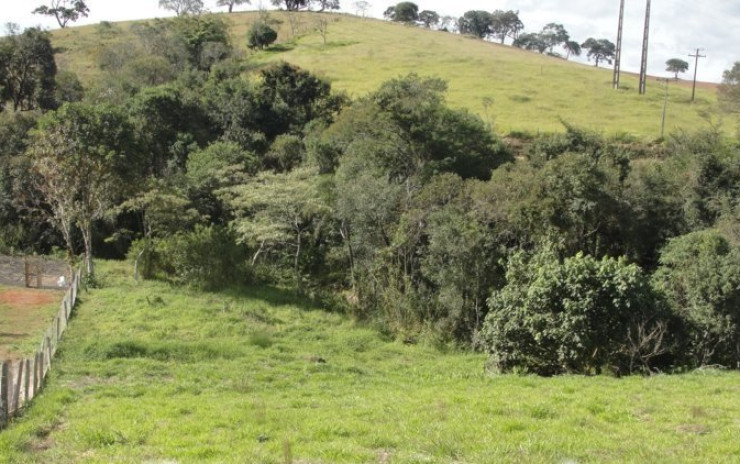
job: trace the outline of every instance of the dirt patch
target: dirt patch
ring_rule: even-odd
[[[31,353],[41,339],[44,332],[58,310],[64,295],[64,291],[14,288],[0,288],[0,360],[17,360]]]
[[[22,289],[7,289],[0,292],[0,303],[9,307],[13,310],[19,310],[30,309],[55,303],[60,296],[59,292],[55,292],[42,290]]]

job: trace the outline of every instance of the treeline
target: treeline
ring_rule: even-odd
[[[613,372],[624,373],[716,365],[740,368],[740,299],[739,220],[740,144],[714,131],[675,134],[659,144],[641,143],[626,136],[611,139],[566,125],[565,134],[517,136],[515,152],[475,115],[446,106],[444,81],[412,75],[388,81],[375,91],[354,101],[332,92],[329,83],[288,63],[278,63],[251,74],[244,72],[245,61],[234,53],[219,19],[203,15],[137,25],[136,41],[102,50],[98,61],[104,76],[94,87],[65,93],[58,75],[49,106],[32,96],[21,112],[8,107],[0,116],[0,251],[45,252],[56,246],[68,250],[71,258],[83,251],[89,276],[94,276],[92,253],[130,257],[139,276],[208,287],[263,282],[285,285],[373,322],[398,338],[476,347],[491,353],[491,368],[544,374]],[[115,34],[114,27],[101,24],[99,33]]]
[[[497,10],[490,12],[483,10],[468,10],[460,17],[444,16],[432,10],[421,10],[417,4],[412,2],[401,2],[386,9],[384,16],[388,20],[410,24],[418,24],[427,28],[431,28],[473,36],[485,40],[496,40],[503,44],[510,38],[512,46],[552,56],[562,56],[557,50],[563,51],[567,60],[571,55],[580,56],[586,49],[588,60],[594,59],[596,67],[602,61],[611,62],[616,52],[616,46],[607,39],[589,38],[582,43],[573,40],[563,25],[558,23],[547,23],[540,32],[524,32],[525,27],[519,16],[519,11],[509,10]]]

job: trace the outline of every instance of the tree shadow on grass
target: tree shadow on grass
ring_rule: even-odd
[[[282,43],[278,44],[272,45],[262,51],[265,53],[273,54],[282,53],[294,50],[296,48],[296,44],[292,43]]]
[[[224,289],[217,293],[234,298],[247,298],[258,299],[273,307],[286,306],[294,306],[298,308],[302,311],[321,311],[336,312],[330,307],[328,307],[319,300],[308,295],[303,295],[296,291],[267,285],[258,286],[254,286],[232,287]]]

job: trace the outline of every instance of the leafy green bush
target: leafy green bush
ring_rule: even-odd
[[[255,23],[250,29],[247,34],[247,43],[248,47],[254,49],[258,48],[263,49],[265,48],[277,40],[278,35],[276,31],[266,24],[260,23]]]
[[[740,367],[740,249],[731,245],[723,235],[713,229],[691,233],[671,240],[663,250],[660,260],[661,265],[653,279],[656,288],[663,292],[670,307],[686,324],[688,332],[688,346],[686,352],[689,363],[697,366],[715,364],[736,368]]]
[[[232,284],[244,283],[249,280],[249,272],[247,268],[247,250],[245,246],[237,245],[233,232],[226,227],[214,225],[206,226],[197,225],[193,230],[162,238],[153,239],[149,247],[140,260],[141,272],[144,277],[157,277],[183,284],[188,284],[205,288],[219,288]],[[129,258],[134,259],[143,248],[143,240],[134,244],[129,252]]]
[[[479,343],[491,354],[490,365],[499,371],[521,371],[547,375],[570,373],[597,373],[606,367],[619,373],[650,368],[670,351],[666,342],[667,321],[660,316],[656,299],[646,278],[638,266],[629,264],[623,259],[604,258],[600,260],[580,254],[561,261],[552,251],[545,251],[530,257],[520,252],[512,256],[508,264],[506,287],[493,293],[488,302],[490,311],[478,336]]]

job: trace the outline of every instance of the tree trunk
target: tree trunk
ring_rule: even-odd
[[[299,267],[299,259],[301,251],[302,241],[301,232],[300,228],[296,227],[297,238],[296,247],[296,252],[294,258],[294,269],[297,286],[300,292],[301,289],[301,283]]]
[[[88,277],[94,276],[93,256],[92,243],[91,238],[92,230],[92,225],[90,221],[86,221],[86,222],[81,229],[83,237],[84,246],[85,250],[85,261],[86,273]]]
[[[349,257],[350,273],[351,285],[353,289],[355,288],[354,263],[354,253],[352,245],[350,239],[350,230],[348,225],[343,221],[340,227],[340,233],[347,246],[348,253]]]

